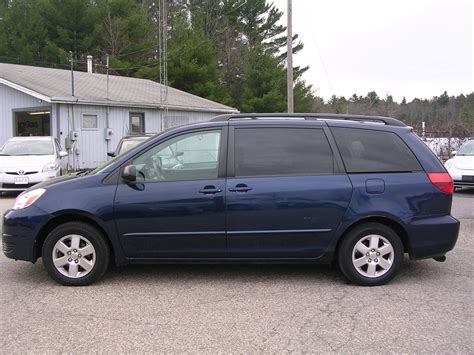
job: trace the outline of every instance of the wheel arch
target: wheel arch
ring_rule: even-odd
[[[109,235],[103,227],[96,221],[92,218],[81,214],[67,213],[56,216],[47,222],[40,230],[36,239],[34,254],[35,259],[41,256],[43,246],[47,236],[53,229],[62,224],[69,222],[81,222],[86,223],[92,226],[100,231],[104,236],[106,241],[109,248],[111,260],[115,260],[115,250]]]
[[[334,257],[333,259],[336,260],[338,255],[340,246],[346,235],[350,234],[350,231],[359,226],[368,223],[379,223],[384,225],[390,228],[399,236],[404,248],[404,253],[410,253],[410,245],[407,231],[399,222],[392,218],[385,216],[369,216],[358,220],[347,226],[338,239],[335,250]]]

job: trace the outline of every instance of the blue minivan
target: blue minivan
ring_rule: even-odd
[[[400,268],[405,252],[412,259],[432,258],[444,262],[446,253],[454,247],[459,233],[459,221],[450,215],[454,183],[439,160],[409,127],[396,119],[383,117],[321,114],[237,114],[219,116],[208,122],[178,127],[159,134],[86,175],[64,177],[34,186],[19,196],[3,217],[3,251],[8,258],[34,262],[41,256],[48,274],[62,285],[87,285],[102,277],[111,261],[118,265],[133,263],[326,263],[337,262],[343,274],[355,284],[371,286],[384,284],[393,278]]]

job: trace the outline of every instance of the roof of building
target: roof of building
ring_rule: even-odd
[[[166,106],[170,109],[200,111],[222,113],[234,113],[239,111],[231,107],[173,88],[165,86],[151,80],[128,77],[109,75],[109,94],[107,100],[107,75],[103,74],[74,71],[74,96],[71,95],[71,71],[68,70],[0,63],[0,83],[4,84],[20,91],[48,102],[65,103],[74,103],[98,105],[137,107],[162,107]],[[164,93],[167,87],[166,101]]]

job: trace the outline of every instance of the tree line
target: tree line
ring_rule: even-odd
[[[117,75],[131,76],[160,81],[160,47],[158,43],[164,31],[158,19],[166,18],[167,70],[168,82],[170,86],[237,108],[243,112],[286,112],[286,28],[279,23],[283,13],[269,0],[38,0],[0,0],[0,61],[14,63],[62,68],[69,68],[69,53],[72,52],[76,70],[85,70],[86,55],[93,55],[95,72],[105,72],[105,56],[110,56],[110,73]],[[362,97],[355,94],[349,98],[334,96],[326,101],[316,95],[312,87],[304,81],[302,76],[309,67],[294,67],[294,100],[295,112],[321,112],[388,115],[398,118],[415,127],[423,121],[435,131],[448,130],[469,136],[474,126],[474,94],[449,96],[446,92],[432,99],[415,99],[410,102],[395,102],[391,96],[381,98],[373,91]],[[294,55],[304,48],[296,33],[292,39]]]

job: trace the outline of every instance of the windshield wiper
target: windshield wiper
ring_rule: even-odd
[[[93,169],[81,169],[83,170],[79,170],[76,174],[76,176],[84,176],[89,174],[92,170]]]
[[[10,154],[0,153],[0,156],[10,156]]]

